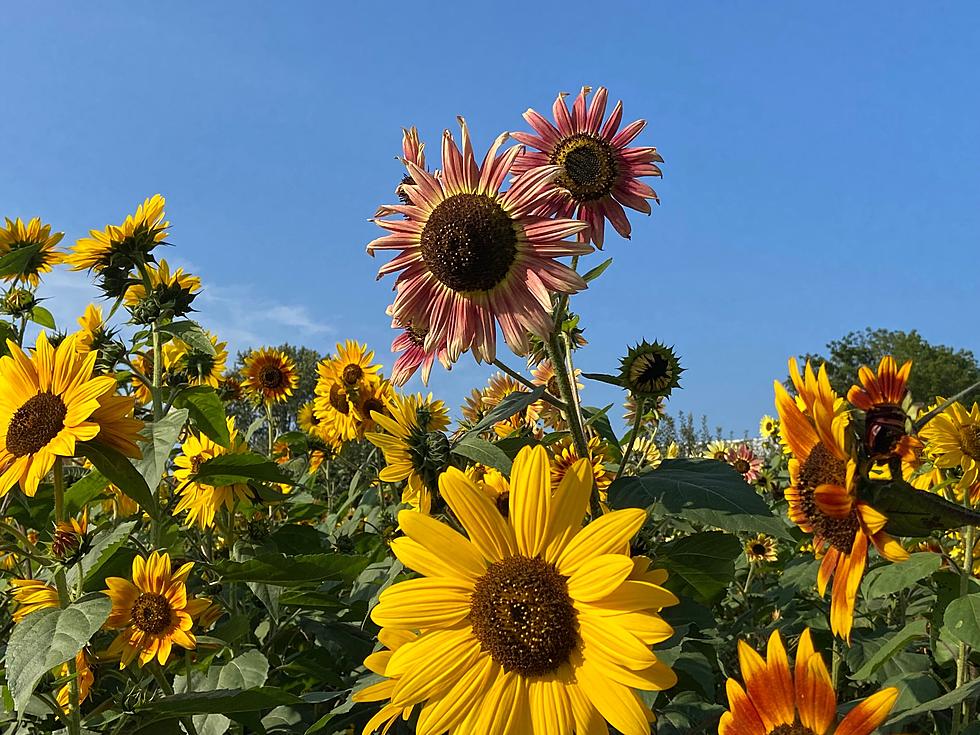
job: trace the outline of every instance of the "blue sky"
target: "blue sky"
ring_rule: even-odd
[[[670,408],[707,414],[711,422],[741,434],[772,408],[771,380],[785,375],[786,356],[820,349],[828,340],[865,326],[920,330],[927,339],[980,351],[980,310],[977,299],[980,168],[980,6],[974,3],[779,3],[635,3],[553,2],[480,4],[452,3],[52,3],[7,4],[1,77],[4,101],[0,122],[0,216],[41,216],[72,239],[121,219],[148,194],[165,194],[175,249],[163,255],[202,274],[208,291],[199,300],[201,320],[238,348],[287,340],[323,349],[348,336],[369,342],[389,366],[391,330],[384,314],[393,281],[373,278],[381,261],[367,256],[363,246],[380,232],[367,219],[397,183],[400,126],[416,124],[434,152],[440,131],[464,114],[482,147],[502,130],[526,129],[520,114],[529,106],[547,111],[557,92],[603,84],[625,102],[625,118],[649,120],[638,144],[658,146],[666,162],[653,217],[635,216],[632,243],[607,235],[606,253],[615,263],[592,289],[573,300],[591,342],[578,358],[586,371],[610,371],[627,344],[644,337],[674,344],[689,372]],[[90,297],[83,276],[58,272],[46,287],[61,322],[73,319]],[[466,356],[450,375],[437,371],[430,387],[453,405],[490,373]],[[588,385],[585,402],[604,405],[620,398],[607,387]]]

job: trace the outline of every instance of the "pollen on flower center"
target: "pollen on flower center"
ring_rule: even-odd
[[[959,436],[963,452],[976,460],[980,461],[980,426],[969,424],[965,424],[959,428]]]
[[[821,485],[828,484],[843,487],[846,483],[846,463],[832,454],[822,443],[818,443],[811,451],[800,472],[801,496],[801,507],[812,525],[816,535],[825,539],[838,550],[850,554],[859,525],[856,508],[846,518],[833,518],[822,512],[814,500],[814,490]]]
[[[567,661],[578,644],[577,613],[568,592],[567,578],[560,574],[553,564],[537,558],[513,556],[489,566],[485,575],[476,582],[471,598],[470,619],[474,634],[482,646],[505,671],[514,671],[526,677],[543,675],[554,671]]]
[[[774,729],[769,731],[766,735],[816,735],[813,730],[801,724],[798,723],[791,725],[781,724]]]
[[[274,365],[267,365],[262,368],[259,374],[259,380],[263,387],[269,389],[277,389],[282,387],[285,383],[285,376],[280,368]]]
[[[606,141],[587,133],[581,133],[567,137],[560,142],[550,156],[551,163],[563,167],[556,181],[559,186],[568,190],[576,201],[590,201],[599,199],[609,194],[616,179],[618,171],[613,149]]]
[[[436,206],[430,215],[421,236],[421,255],[432,274],[443,284],[457,292],[489,291],[505,279],[517,256],[517,233],[512,219],[493,198],[480,194],[462,193],[451,196]]]
[[[362,377],[364,373],[362,368],[358,365],[352,363],[345,366],[342,372],[342,378],[344,382],[349,385],[355,385]]]
[[[49,392],[41,392],[33,396],[17,409],[9,421],[6,436],[6,448],[15,458],[35,453],[55,438],[64,427],[64,422],[67,415],[67,407],[62,398]]]
[[[133,623],[138,629],[151,634],[160,634],[168,628],[171,622],[171,605],[164,595],[157,593],[142,592],[132,606],[131,615]]]
[[[331,406],[336,410],[343,414],[349,413],[349,406],[345,389],[340,384],[335,384],[330,387],[329,400]]]

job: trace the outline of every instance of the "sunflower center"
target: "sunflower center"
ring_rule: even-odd
[[[887,456],[906,433],[906,413],[900,406],[891,404],[874,405],[866,414],[865,443],[872,457],[879,458]]]
[[[376,397],[370,397],[364,401],[362,407],[365,417],[370,418],[372,412],[384,413],[384,405],[382,401]]]
[[[551,155],[550,159],[553,164],[561,166],[562,170],[555,182],[560,186],[568,190],[576,201],[590,201],[599,199],[609,194],[617,177],[618,169],[613,148],[609,143],[594,135],[580,132],[561,141]]]
[[[744,475],[748,472],[750,468],[750,464],[747,460],[739,458],[734,462],[733,466],[737,472]]]
[[[517,256],[517,233],[512,219],[493,198],[480,194],[462,193],[451,196],[436,206],[431,213],[421,235],[421,255],[430,272],[444,285],[457,292],[489,291],[499,284],[507,275]]]
[[[812,490],[826,483],[843,487],[846,482],[846,465],[845,461],[835,456],[820,442],[813,447],[801,470],[800,477],[801,485]]]
[[[753,554],[761,556],[767,554],[768,550],[765,544],[757,542],[752,545],[751,549]]]
[[[342,378],[345,383],[349,385],[354,385],[361,379],[364,373],[362,368],[358,365],[353,363],[345,366],[342,372]]]
[[[336,410],[346,415],[349,411],[349,406],[346,391],[342,385],[335,384],[330,387],[329,401],[331,406]]]
[[[790,725],[783,724],[770,731],[767,735],[816,735],[812,729],[797,723],[796,724]]]
[[[263,388],[271,390],[281,389],[285,383],[285,376],[282,370],[277,365],[267,365],[262,367],[259,373],[259,381]]]
[[[42,392],[33,396],[17,409],[11,418],[7,427],[6,442],[7,450],[15,457],[19,457],[34,454],[55,438],[64,427],[64,423],[67,413],[67,407],[62,398],[49,392]]]
[[[814,490],[821,485],[827,484],[842,487],[846,486],[846,463],[832,454],[821,442],[812,449],[800,472],[800,482],[802,487],[801,498],[802,509],[812,524],[816,535],[825,539],[838,550],[844,553],[850,553],[859,527],[856,508],[845,518],[834,518],[823,513],[814,501]]]
[[[171,620],[171,605],[164,595],[156,593],[143,592],[137,598],[133,605],[131,612],[131,618],[135,626],[144,632],[152,634],[160,634],[169,627]]]
[[[959,436],[963,451],[974,459],[980,461],[980,426],[976,425],[968,424],[960,427],[959,432]]]
[[[567,586],[567,578],[560,574],[554,565],[538,558],[513,556],[489,566],[484,576],[477,580],[471,597],[470,620],[475,636],[482,646],[505,671],[514,671],[525,677],[544,675],[555,671],[567,661],[578,643],[577,614]]]

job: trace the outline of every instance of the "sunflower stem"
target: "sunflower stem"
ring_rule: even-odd
[[[960,597],[965,597],[969,592],[974,561],[975,528],[967,525],[962,533],[964,549],[963,563],[960,570]],[[961,641],[958,646],[957,657],[956,686],[957,690],[969,682],[969,647],[966,643]],[[961,706],[954,711],[954,718],[952,735],[959,735],[963,724],[969,722],[970,706],[968,701],[964,701]],[[964,492],[963,505],[968,509],[972,509],[972,501],[970,488],[966,488]]]
[[[79,685],[75,658],[73,655],[67,663],[70,677],[69,702],[69,718],[68,729],[69,735],[80,735],[81,725],[79,706]],[[54,489],[54,507],[56,524],[65,521],[64,510],[64,501],[65,485],[63,459],[57,456],[53,467]],[[60,606],[65,609],[72,603],[64,567],[59,565],[55,576],[56,586],[59,597]]]
[[[646,398],[640,397],[636,399],[636,413],[629,441],[618,470],[615,479],[619,478],[627,466],[634,447],[635,443],[642,421]]]
[[[498,359],[494,359],[492,364],[503,372],[523,385],[533,391],[540,387],[529,380],[518,372],[514,370]],[[547,392],[542,395],[542,400],[554,406],[562,411],[566,411],[566,405],[559,399]]]
[[[743,587],[743,596],[747,601],[749,592],[753,578],[755,569],[755,562],[749,559],[749,567]]]
[[[274,421],[271,404],[269,401],[265,401],[264,404],[268,436],[268,450],[269,458],[272,459],[274,450]]]
[[[835,693],[837,693],[839,681],[841,660],[842,656],[840,640],[835,636],[833,640],[832,659],[832,671],[831,675],[832,681],[832,687]]]

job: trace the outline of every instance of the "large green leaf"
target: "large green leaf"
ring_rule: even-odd
[[[671,514],[682,516],[686,520],[736,533],[763,533],[788,539],[792,538],[785,524],[773,515],[769,507],[752,486],[746,483],[740,474],[723,462],[707,459],[667,459],[656,470],[633,477],[624,477],[613,482],[608,491],[609,505],[614,508],[638,507],[644,509],[658,502]]]
[[[260,455],[245,452],[219,455],[201,464],[198,472],[193,479],[212,486],[221,487],[254,480],[275,483],[285,483],[292,484],[292,478],[288,475],[274,462]]]
[[[946,609],[943,620],[945,629],[954,637],[975,649],[980,649],[980,593],[976,593],[954,600]]]
[[[133,521],[128,521],[107,530],[97,535],[93,541],[92,546],[79,563],[69,569],[67,575],[68,584],[70,588],[77,586],[78,576],[81,570],[86,581],[96,577],[102,568],[119,548],[126,544],[137,522]]]
[[[39,305],[35,305],[31,311],[31,321],[44,328],[53,330],[56,329],[55,319],[49,310]]]
[[[242,561],[222,561],[215,565],[224,582],[259,582],[267,584],[290,587],[299,586],[329,580],[353,580],[362,572],[369,562],[368,558],[341,554],[309,554],[288,556],[280,553],[267,553]]]
[[[895,713],[885,724],[885,726],[897,725],[904,720],[927,712],[947,710],[969,698],[980,696],[980,679],[976,679],[939,697],[907,710]]]
[[[188,412],[183,409],[172,409],[157,422],[150,422],[146,424],[141,432],[143,439],[141,443],[142,458],[135,463],[137,468],[149,487],[156,488],[165,473],[170,456],[188,416]]]
[[[908,588],[917,582],[929,576],[939,568],[942,560],[940,555],[932,552],[920,552],[911,555],[909,559],[903,562],[885,564],[870,571],[865,576],[863,596],[869,599],[886,598],[900,591]]]
[[[861,681],[869,679],[883,664],[905,648],[911,642],[916,639],[928,637],[927,621],[920,618],[905,625],[903,629],[893,635],[853,674],[852,678]]]
[[[859,487],[859,496],[870,501],[872,505],[888,518],[885,530],[894,535],[917,537],[927,536],[937,530],[949,530],[968,525],[980,526],[980,512],[949,501],[935,493],[915,488],[903,480],[889,481],[863,480]]]
[[[160,331],[182,341],[196,351],[212,356],[216,354],[214,346],[205,331],[196,323],[190,320],[180,320],[160,327]]]
[[[734,561],[742,552],[742,544],[732,535],[716,531],[710,531],[685,536],[657,548],[656,565],[667,568],[669,575],[667,586],[679,594],[694,598],[700,602],[708,603],[721,594],[734,577],[735,572]]]
[[[195,386],[182,390],[175,399],[174,405],[187,410],[192,420],[199,430],[222,447],[230,447],[231,439],[223,403],[214,389],[208,386]]]
[[[64,500],[65,516],[70,517],[80,514],[83,508],[102,493],[109,484],[108,479],[98,471],[93,470],[84,477],[71,485],[65,492]]]
[[[539,386],[534,391],[514,391],[505,397],[475,425],[468,431],[466,435],[482,433],[497,423],[523,411],[534,402],[538,401],[546,390],[546,386]]]
[[[96,468],[125,494],[133,500],[152,517],[158,517],[160,510],[148,485],[143,476],[130,460],[113,448],[92,441],[77,443],[77,451],[90,460]]]
[[[452,448],[453,453],[496,469],[509,476],[512,463],[509,457],[497,446],[474,434],[466,436]]]
[[[181,693],[153,700],[140,707],[140,711],[172,716],[176,717],[195,714],[225,714],[247,712],[269,709],[281,705],[303,705],[304,700],[281,689],[273,687],[257,687],[245,689],[219,689],[208,691]]]
[[[40,243],[34,243],[29,245],[25,245],[0,257],[0,278],[18,275],[22,273],[29,262],[40,250],[43,245]]]
[[[265,685],[267,679],[269,667],[268,661],[262,653],[256,650],[252,650],[239,655],[223,666],[212,666],[205,675],[192,677],[193,690],[199,692],[222,690],[251,690]],[[198,735],[221,735],[227,732],[231,720],[222,713],[195,714],[193,722]],[[188,679],[179,675],[175,680],[175,690],[179,693],[188,693]]]
[[[14,627],[6,648],[6,676],[17,712],[24,711],[35,687],[43,675],[53,668],[73,658],[101,627],[107,618],[112,607],[110,599],[100,594],[89,598],[82,599],[65,608],[51,608],[32,613]]]

